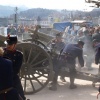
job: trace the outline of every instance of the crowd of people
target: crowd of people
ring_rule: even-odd
[[[12,35],[21,34],[25,32],[28,32],[28,29],[33,29],[34,27],[34,25],[17,25],[17,26],[12,24],[10,25],[8,25],[7,30],[7,36],[8,34]]]
[[[99,35],[100,31],[100,26],[95,26],[97,27],[83,27],[78,30],[77,29],[77,34],[75,33],[71,34],[67,34],[66,38],[67,36],[67,40],[65,37],[65,42],[68,43],[77,43],[78,40],[80,40],[84,42],[85,43],[84,46],[83,51],[85,62],[85,64],[88,70],[92,70],[94,68],[90,67],[92,66],[92,63],[94,59],[94,51],[93,44],[93,40],[95,40],[95,39],[99,41],[100,39],[100,33]]]

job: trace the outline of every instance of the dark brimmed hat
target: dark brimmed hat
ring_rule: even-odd
[[[6,39],[7,44],[10,45],[18,43],[17,42],[17,36],[13,35],[15,36],[8,35]]]
[[[83,46],[84,44],[84,42],[80,40],[78,40],[78,44]]]
[[[62,33],[60,32],[56,34],[56,37],[62,37]]]
[[[98,39],[95,39],[91,42],[93,43],[100,42]]]

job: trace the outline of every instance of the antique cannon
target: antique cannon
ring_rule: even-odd
[[[41,90],[48,84],[51,79],[53,75],[53,70],[52,57],[48,52],[48,47],[47,49],[46,45],[49,41],[55,37],[55,35],[50,35],[48,32],[48,34],[38,31],[36,31],[39,27],[34,31],[33,29],[29,29],[30,32],[35,34],[37,38],[34,37],[34,39],[32,38],[32,34],[28,33],[22,34],[21,38],[18,34],[18,42],[19,42],[17,46],[18,49],[23,52],[23,63],[21,69],[19,76],[20,74],[20,76],[24,91],[26,94],[30,94],[35,93]],[[100,82],[100,77],[98,75],[94,75],[89,73],[79,72],[77,72],[77,78],[79,79],[91,81],[93,82],[93,86],[94,86],[96,82]],[[6,36],[0,35],[0,44],[1,46],[5,46],[3,42],[4,42]],[[66,77],[70,77],[69,76],[67,69],[64,74],[65,74]],[[54,34],[59,31],[54,30]],[[52,30],[53,29],[49,29],[50,33]],[[60,72],[59,75],[61,74]],[[37,33],[34,33],[35,32]]]
[[[60,31],[53,30],[54,32],[55,33],[51,35],[46,33],[45,31],[45,33],[43,32],[38,31],[38,33],[39,39],[36,39],[34,42],[32,38],[30,39],[28,39],[22,40],[27,42],[31,41],[29,42],[34,43],[39,46],[43,48],[42,49],[47,51],[48,49],[45,45],[52,39],[56,36],[54,35]],[[94,87],[96,82],[100,82],[100,76],[99,75],[95,75],[90,73],[85,72],[81,72],[77,71],[77,73],[76,78],[79,79],[90,81],[92,81],[92,84]],[[69,77],[69,72],[66,70],[63,72],[63,75],[64,73],[66,77]],[[31,28],[30,31],[34,33],[34,32]],[[58,53],[56,52],[52,52],[55,54],[53,56]],[[52,58],[52,55],[49,55],[50,58]],[[59,74],[60,76],[62,73],[61,71]],[[49,31],[51,31],[50,28]],[[65,70],[66,68],[66,67],[65,65]],[[52,61],[51,62],[52,64]]]
[[[31,41],[29,42],[34,43],[40,47],[44,50],[46,50],[47,54],[48,52],[47,53],[48,49],[46,45],[46,44],[56,36],[54,35],[60,31],[54,30],[52,29],[46,29],[49,30],[49,32],[44,30],[47,30],[45,29],[43,29],[41,33],[41,28],[40,31],[35,31],[36,33],[34,34],[37,34],[39,38],[40,39],[34,39],[30,38],[32,39],[26,39],[22,41],[28,42]],[[97,75],[92,74],[90,73],[77,71],[77,73],[76,78],[79,79],[90,81],[92,81],[92,86],[94,87],[96,82],[100,82],[100,78],[99,74]],[[53,52],[52,51],[50,56],[49,54],[50,59],[52,59],[52,56],[57,55],[58,55],[58,52],[54,50],[52,50]],[[66,71],[66,66],[64,66],[65,68],[65,72],[64,70],[63,75],[64,73],[66,77],[69,77],[69,73],[67,69]],[[33,34],[34,32],[34,30],[30,29],[28,30],[31,31]],[[50,36],[50,32],[53,30],[53,34],[51,35]],[[61,75],[62,73],[62,71],[58,74]],[[100,68],[98,69],[99,71],[100,73]],[[52,61],[51,62],[52,64]]]

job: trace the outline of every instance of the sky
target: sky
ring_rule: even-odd
[[[30,8],[40,8],[55,9],[61,9],[76,10],[83,10],[87,11],[92,9],[94,8],[90,8],[88,3],[87,5],[85,2],[85,0],[0,0],[0,5],[4,5],[15,6],[19,6],[17,7],[22,6],[24,6]]]

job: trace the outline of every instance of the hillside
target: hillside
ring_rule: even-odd
[[[14,11],[15,7],[8,6],[4,6],[0,5],[0,17],[9,17],[10,15],[16,13]],[[24,9],[26,8],[18,8],[18,12],[26,10],[28,8]]]
[[[27,18],[37,18],[39,15],[40,18],[49,17],[47,16],[52,15],[58,12],[59,11],[46,9],[40,8],[32,8],[34,9],[29,9],[25,11],[20,12],[19,15],[20,17]]]

